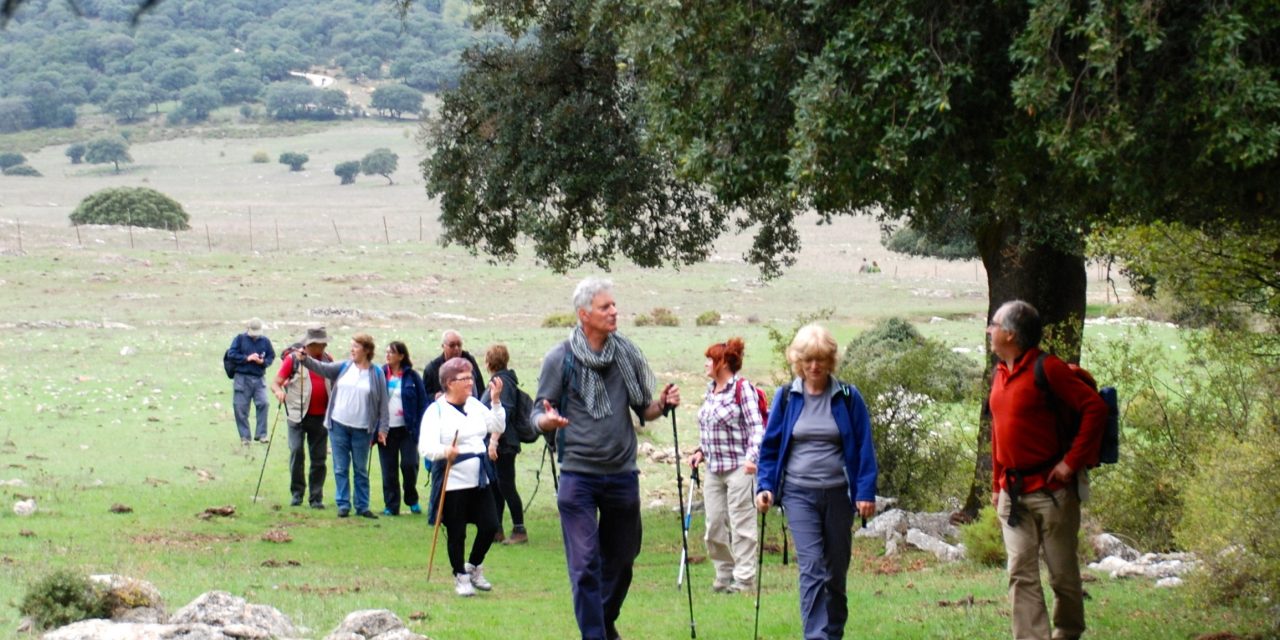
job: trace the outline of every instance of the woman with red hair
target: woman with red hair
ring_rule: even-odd
[[[750,382],[738,376],[743,360],[744,342],[735,336],[726,342],[713,344],[706,350],[705,373],[710,380],[704,400],[698,414],[700,445],[689,459],[689,464],[695,468],[705,460],[707,473],[703,489],[706,518],[705,542],[716,571],[713,589],[718,592],[732,593],[754,590],[756,580],[758,535],[755,526],[753,501],[759,445],[763,430],[763,421],[756,389]]]

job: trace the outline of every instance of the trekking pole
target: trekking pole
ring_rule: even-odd
[[[284,402],[280,402],[277,408],[277,412],[270,432],[266,450],[264,456],[262,467],[253,498],[253,503],[257,502],[259,493],[271,447],[274,437],[274,433],[282,410],[286,411]]]
[[[430,581],[433,568],[434,556],[438,540],[438,536],[443,517],[443,508],[447,491],[447,484],[450,470],[452,463],[452,459],[446,459],[446,465],[440,478],[441,486],[441,493],[437,508],[431,549],[430,551],[428,573],[427,579]],[[455,435],[452,442],[451,447],[456,447],[456,443],[458,438],[458,431],[455,431]]]
[[[683,479],[680,468],[680,451],[678,441],[678,433],[675,407],[667,406],[663,409],[670,412],[673,432],[673,444],[675,448],[675,453],[678,499],[683,496]],[[683,501],[680,500],[680,521],[682,532],[682,568],[687,568],[688,562],[688,540]],[[692,595],[692,580],[685,583],[688,596],[691,638],[696,639],[696,624],[694,618]]]
[[[691,526],[693,501],[695,493],[695,489],[700,483],[698,469],[695,465],[691,472],[691,483],[688,495],[687,508],[684,513],[683,522],[683,532],[686,539]],[[682,586],[684,578],[687,556],[687,550],[682,555],[681,561],[678,573],[677,587]]]
[[[758,545],[758,561],[756,578],[757,586],[757,590],[755,602],[755,621],[753,633],[753,640],[759,640],[759,623],[763,573],[763,565],[765,529],[767,510],[760,513],[760,519]]]

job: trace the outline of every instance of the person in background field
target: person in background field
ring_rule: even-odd
[[[414,371],[406,345],[399,341],[391,341],[387,348],[383,370],[388,385],[389,419],[389,430],[384,442],[380,440],[378,448],[381,465],[384,505],[383,515],[399,516],[401,500],[415,514],[421,513],[417,488],[418,462],[417,446],[421,419],[428,403],[428,398],[422,378]],[[403,496],[399,481],[403,477]]]
[[[838,356],[838,345],[827,329],[813,323],[800,329],[786,352],[797,378],[777,390],[760,448],[756,506],[763,513],[779,500],[784,508],[795,545],[803,637],[807,640],[842,639],[848,615],[846,587],[855,511],[864,518],[874,516],[877,466],[868,411],[858,390],[832,376]]]
[[[517,407],[518,379],[515,371],[508,368],[509,353],[504,344],[490,346],[485,355],[486,365],[493,380],[502,379],[501,403],[506,413],[506,429],[498,441],[496,465],[498,491],[494,495],[498,526],[498,531],[494,538],[507,545],[528,543],[528,536],[524,525],[522,500],[517,488],[515,461],[521,450],[521,443],[518,435],[512,425]],[[512,524],[512,535],[504,538],[503,529],[504,506],[510,508]]]
[[[253,318],[247,322],[246,332],[236,335],[230,346],[230,357],[237,362],[233,379],[233,407],[236,425],[243,445],[249,445],[251,436],[248,423],[249,407],[251,399],[256,411],[256,433],[253,437],[263,443],[267,443],[268,402],[264,377],[266,370],[275,360],[275,352],[270,340],[262,333],[263,323],[259,318]]]
[[[303,370],[291,353],[304,349],[309,357],[324,362],[332,362],[326,351],[328,339],[324,326],[309,328],[297,348],[291,348],[283,358],[278,372],[271,384],[271,391],[285,407],[288,429],[291,505],[300,507],[306,491],[310,508],[323,509],[323,486],[327,469],[327,434],[324,424],[331,382],[315,372]],[[309,473],[304,473],[308,454],[310,458]]]
[[[620,637],[615,626],[631,582],[634,562],[640,550],[642,529],[636,452],[638,439],[629,412],[633,413],[643,422],[658,418],[666,408],[675,408],[680,402],[679,388],[672,384],[660,390],[645,357],[633,343],[617,333],[617,309],[610,281],[589,277],[578,284],[572,298],[579,322],[568,339],[552,348],[544,358],[531,421],[545,432],[560,430],[561,477],[557,500],[576,617],[582,640],[614,640]]]
[[[492,461],[497,458],[497,442],[505,428],[506,416],[500,398],[504,387],[501,379],[494,380],[489,390],[491,410],[473,396],[474,371],[467,359],[456,357],[445,362],[439,369],[440,383],[447,390],[423,415],[419,449],[420,454],[433,460],[433,471],[429,521],[433,524],[438,520],[446,529],[448,554],[455,580],[454,588],[457,595],[467,597],[475,595],[475,590],[488,591],[493,587],[484,574],[483,563],[492,544],[498,526],[495,506],[489,486],[496,481]],[[469,555],[464,563],[465,536],[467,523],[474,523],[478,530]],[[443,511],[437,514],[443,480],[444,460],[450,461]]]
[[[1058,442],[1057,417],[1045,393],[1036,386],[1034,369],[1041,352],[1042,323],[1036,309],[1022,300],[1003,303],[993,315],[987,329],[992,353],[998,358],[989,399],[992,421],[993,504],[1001,521],[1007,560],[1011,622],[1014,639],[1077,639],[1086,631],[1083,594],[1077,551],[1080,516],[1079,473],[1098,461],[1101,431],[1109,410],[1099,395],[1057,358],[1050,355],[1043,360],[1043,372],[1054,397],[1082,417],[1078,434],[1072,443]],[[1049,571],[1054,598],[1052,625],[1045,602],[1039,572],[1041,557]]]
[[[730,593],[755,589],[758,538],[753,502],[759,445],[764,428],[755,386],[737,375],[743,364],[744,344],[741,338],[732,338],[726,342],[713,344],[706,351],[705,375],[710,379],[703,403],[698,413],[700,444],[688,460],[691,468],[707,461],[708,472],[703,485],[706,520],[705,544],[716,571],[713,591]]]
[[[368,473],[369,451],[375,438],[384,444],[389,427],[389,404],[387,387],[382,368],[372,363],[376,344],[368,334],[358,333],[353,337],[350,349],[350,359],[339,362],[324,363],[309,357],[304,350],[295,354],[303,366],[322,375],[333,383],[325,420],[329,433],[335,468],[335,497],[339,519],[348,517],[352,507],[351,486],[355,487],[354,504],[357,515],[370,519],[378,519],[369,509],[369,477]],[[354,469],[354,483],[348,478]]]
[[[439,380],[439,370],[443,363],[455,357],[461,357],[471,364],[474,377],[473,394],[477,399],[481,399],[481,393],[485,388],[483,377],[480,372],[479,366],[473,356],[463,349],[463,340],[461,334],[455,330],[450,329],[443,332],[441,343],[442,353],[426,365],[423,372],[423,378],[429,400],[428,404],[445,390]]]

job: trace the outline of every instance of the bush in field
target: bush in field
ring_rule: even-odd
[[[25,595],[19,607],[20,613],[33,619],[37,627],[43,629],[60,627],[78,621],[99,618],[108,618],[110,614],[109,605],[99,592],[87,578],[67,570],[57,570],[34,583]]]
[[[649,314],[640,314],[635,317],[635,326],[639,327],[648,326],[659,326],[674,327],[679,326],[679,319],[674,312],[667,308],[657,307],[652,310]]]
[[[361,171],[367,175],[380,175],[387,179],[389,185],[393,183],[391,176],[398,167],[398,155],[385,148],[378,148],[366,155],[360,162]]]
[[[305,163],[309,161],[309,155],[295,152],[284,152],[279,157],[279,163],[289,165],[291,171],[302,171]]]
[[[992,567],[1003,567],[1006,563],[1006,554],[1002,534],[1002,528],[994,508],[985,508],[980,511],[977,519],[970,523],[960,527],[962,542],[965,548],[965,555],[967,559],[981,566]]]
[[[27,164],[21,164],[12,166],[3,169],[3,175],[8,176],[37,177],[41,177],[42,175],[39,171]]]
[[[102,164],[109,163],[113,164],[115,172],[119,173],[119,163],[125,163],[134,162],[128,150],[129,144],[126,138],[122,136],[107,135],[95,139],[88,143],[84,159],[87,163],[96,164]]]
[[[576,313],[568,312],[554,313],[549,315],[544,318],[541,324],[542,328],[573,328],[577,323],[577,317]]]
[[[85,198],[70,215],[71,223],[78,225],[82,224],[127,225],[152,228],[185,230],[189,228],[189,216],[178,202],[153,189],[142,187],[121,187],[101,190]]]
[[[334,169],[334,174],[341,178],[340,185],[354,184],[357,175],[361,172],[361,161],[348,161],[337,164]]]
[[[265,151],[260,150],[255,152],[252,157],[252,163],[264,164],[270,162],[270,158],[269,154]]]
[[[70,160],[72,164],[81,164],[87,149],[85,143],[73,143],[66,148],[65,154]]]
[[[878,486],[880,494],[898,497],[903,508],[911,510],[956,508],[948,499],[963,495],[969,483],[972,455],[964,429],[959,427],[977,417],[976,402],[981,392],[981,368],[973,359],[954,353],[942,343],[924,338],[906,320],[888,319],[850,341],[837,368],[837,377],[859,388],[870,412],[880,476]]]
[[[0,153],[0,170],[8,169],[10,167],[21,165],[26,163],[26,159],[23,154],[14,152],[7,152],[3,153]]]
[[[1181,548],[1196,552],[1203,563],[1203,570],[1194,576],[1193,584],[1215,601],[1255,606],[1280,593],[1280,536],[1275,531],[1280,514],[1280,434],[1274,414],[1242,438],[1224,434],[1215,439],[1203,454],[1195,472],[1187,478],[1184,490],[1185,508],[1175,534]],[[1273,609],[1273,623],[1280,629],[1280,609]]]
[[[722,317],[717,311],[707,311],[698,316],[695,321],[696,326],[716,326],[720,324]]]

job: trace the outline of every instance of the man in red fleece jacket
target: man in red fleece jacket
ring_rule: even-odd
[[[992,353],[999,358],[989,400],[992,417],[993,500],[1001,521],[1008,565],[1013,637],[1017,639],[1053,640],[1079,638],[1085,630],[1083,593],[1077,555],[1077,543],[1080,520],[1079,476],[1089,465],[1096,464],[1107,407],[1096,391],[1084,382],[1061,360],[1050,355],[1043,362],[1044,375],[1058,403],[1082,416],[1079,432],[1071,443],[1059,443],[1057,417],[1046,394],[1036,386],[1034,371],[1043,327],[1036,308],[1017,299],[999,307],[987,328]],[[1042,550],[1055,598],[1051,627],[1039,576],[1039,561]]]

